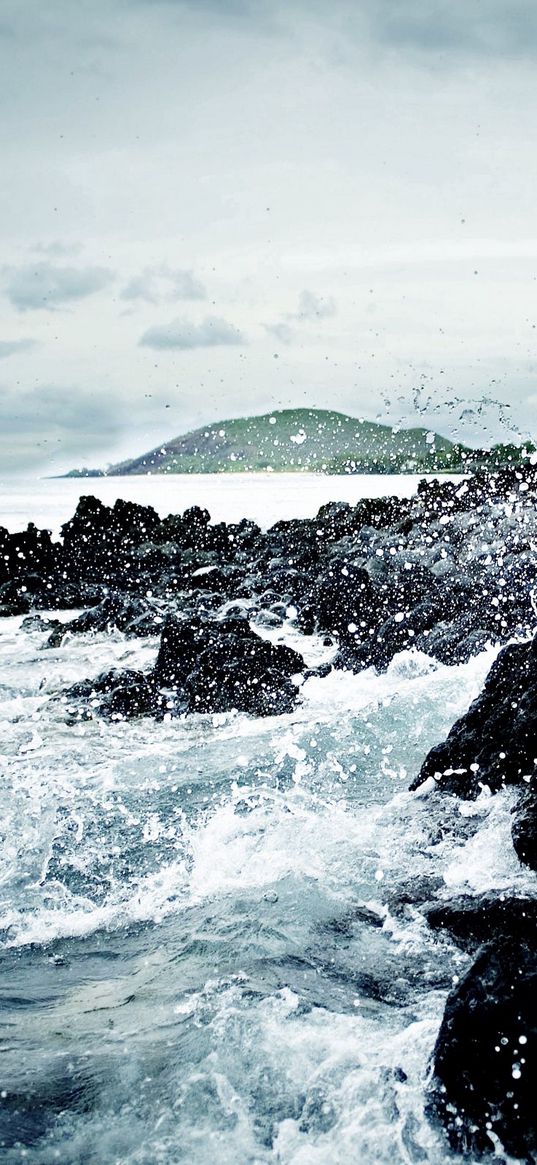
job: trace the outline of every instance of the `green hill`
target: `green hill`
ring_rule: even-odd
[[[406,430],[359,419],[334,411],[302,408],[276,411],[262,415],[217,422],[177,437],[139,457],[111,466],[106,475],[178,473],[206,473],[260,471],[313,471],[331,473],[381,473],[434,471],[458,466],[461,451],[448,440],[419,427]]]

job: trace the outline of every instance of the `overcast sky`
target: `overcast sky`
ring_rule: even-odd
[[[479,443],[519,430],[537,436],[537,187],[536,108],[537,4],[530,0],[75,0],[3,0],[0,8],[1,182],[0,468],[58,472],[79,464],[99,465],[135,454],[200,423],[290,405],[332,407],[372,419],[418,423]]]

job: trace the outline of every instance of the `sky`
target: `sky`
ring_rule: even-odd
[[[0,7],[0,142],[3,174],[0,186],[0,474],[23,471],[61,473],[75,465],[106,466],[212,420],[294,406],[326,407],[394,424],[420,424],[476,445],[537,435],[537,189],[536,108],[537,7],[534,0],[76,0],[2,0]]]

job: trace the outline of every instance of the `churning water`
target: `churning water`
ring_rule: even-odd
[[[423,1116],[429,1064],[447,992],[469,962],[448,937],[429,931],[420,913],[419,901],[530,885],[509,842],[511,802],[507,793],[469,805],[448,797],[411,795],[406,788],[431,745],[443,737],[480,688],[495,654],[491,649],[464,666],[444,667],[417,653],[402,653],[383,676],[337,672],[305,681],[295,712],[261,721],[240,714],[200,715],[167,721],[67,724],[62,688],[111,666],[150,666],[158,640],[126,640],[119,633],[72,637],[58,649],[44,649],[45,632],[22,632],[18,617],[0,623],[0,680],[2,845],[0,849],[2,1054],[0,1112],[1,1161],[34,1165],[363,1165],[458,1161]],[[329,657],[332,649],[287,627],[271,634],[299,647],[309,663]]]

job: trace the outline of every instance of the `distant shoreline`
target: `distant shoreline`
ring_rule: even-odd
[[[426,469],[422,470],[418,469],[385,470],[376,468],[350,472],[334,472],[308,468],[303,466],[273,469],[234,469],[206,470],[167,472],[154,472],[150,470],[139,473],[82,473],[70,472],[65,474],[45,475],[37,480],[70,480],[80,481],[140,479],[149,477],[162,479],[177,478],[228,476],[240,477],[238,476],[281,477],[286,475],[301,476],[313,476],[321,478],[352,478],[381,476],[386,478],[395,477],[419,476],[424,478],[439,477],[467,476],[467,470],[460,468],[444,468],[436,470]]]

